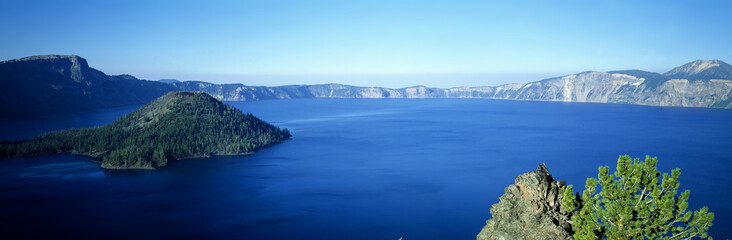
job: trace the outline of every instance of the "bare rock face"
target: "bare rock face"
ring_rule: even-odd
[[[477,236],[477,240],[498,239],[502,240],[521,239],[572,239],[569,219],[560,206],[563,188],[567,185],[564,181],[555,181],[544,164],[538,166],[537,170],[520,175],[515,178],[515,183],[505,188],[505,194],[500,197],[500,201],[492,206],[491,211],[493,218],[488,220],[482,230]]]

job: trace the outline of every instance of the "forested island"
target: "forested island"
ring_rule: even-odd
[[[292,137],[288,130],[279,128],[221,102],[205,93],[199,92],[171,92],[161,97],[133,112],[121,117],[112,124],[99,127],[63,130],[44,134],[33,139],[0,143],[0,158],[34,156],[70,152],[102,159],[102,167],[112,169],[153,169],[167,166],[169,160],[220,155],[250,154],[260,148],[285,141]]]

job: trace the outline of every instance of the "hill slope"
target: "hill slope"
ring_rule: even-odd
[[[252,153],[259,148],[284,141],[291,137],[289,131],[280,129],[257,118],[225,104],[204,93],[182,92],[172,92],[163,96],[135,111],[120,118],[112,124],[94,128],[64,130],[43,135],[34,139],[0,144],[0,157],[28,156],[66,152],[70,152],[103,158],[102,168],[140,168],[149,169],[167,166],[168,159],[178,159],[194,157],[206,157],[211,155],[242,154]]]
[[[720,60],[710,60],[706,61],[702,60],[697,60],[692,62],[691,62],[675,68],[664,74],[665,75],[671,78],[692,79],[732,79],[732,66]]]
[[[85,59],[74,55],[45,55],[0,62],[0,88],[2,92],[0,96],[0,113],[59,110],[85,109],[146,103],[168,92],[177,90],[176,88],[165,83],[141,80],[128,75],[109,76],[100,71],[89,67]]]

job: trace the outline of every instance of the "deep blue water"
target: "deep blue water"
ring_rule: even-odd
[[[585,178],[596,176],[598,165],[614,166],[619,155],[624,154],[642,158],[646,155],[659,156],[659,169],[667,172],[676,167],[682,168],[681,189],[691,189],[691,209],[707,206],[716,214],[712,235],[719,239],[732,235],[732,183],[732,111],[715,109],[669,108],[622,105],[456,99],[300,99],[228,103],[279,126],[289,128],[295,138],[248,156],[227,156],[172,162],[168,168],[154,171],[105,171],[89,158],[70,154],[5,160],[0,160],[0,235],[12,238],[63,236],[70,238],[213,238],[236,239],[439,239],[474,239],[490,215],[489,209],[518,174],[534,170],[538,164],[545,163],[556,179],[565,179],[577,189],[583,189]],[[0,119],[0,139],[19,139],[58,129],[106,124],[140,106],[132,106],[73,113],[63,113]]]

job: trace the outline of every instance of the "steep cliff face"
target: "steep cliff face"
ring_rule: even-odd
[[[654,75],[635,72],[638,76],[622,73],[587,72],[558,78],[554,78],[527,84],[517,89],[512,93],[494,96],[497,98],[515,100],[553,101],[608,103],[633,104],[659,106],[708,107],[728,107],[732,96],[732,81],[728,80],[708,79],[691,80],[685,79],[672,79],[664,78],[660,75]]]
[[[545,80],[527,84],[516,90],[516,93],[511,96],[506,96],[506,99],[531,100],[554,101],[579,102],[599,102],[597,103],[611,102],[618,96],[621,91],[628,91],[632,92],[636,91],[645,79],[625,74],[615,73],[591,72],[583,73]]]
[[[110,76],[90,67],[85,59],[74,55],[45,55],[0,62],[0,88],[2,92],[0,96],[0,113],[69,110],[116,106],[145,103],[176,89],[169,84],[140,80],[128,75]]]
[[[500,201],[492,206],[490,211],[493,217],[486,222],[486,224],[477,236],[477,240],[487,240],[498,239],[502,240],[525,239],[571,239],[571,226],[568,218],[562,210],[560,205],[563,189],[566,185],[564,181],[555,181],[544,164],[538,166],[537,171],[525,173],[516,177],[515,183],[505,188],[505,194],[500,197]]]
[[[0,62],[3,67],[3,73],[7,76],[12,73],[20,72],[27,73],[34,71],[38,74],[34,77],[54,77],[53,75],[58,75],[55,77],[70,79],[74,82],[90,85],[96,80],[104,78],[104,74],[89,67],[87,61],[83,58],[73,55],[42,55],[40,56],[33,56],[19,59]],[[36,80],[44,80],[42,79],[33,79]]]
[[[671,79],[665,82],[653,91],[642,91],[630,93],[617,98],[610,103],[622,103],[661,106],[705,107],[715,107],[730,108],[730,102],[732,99],[732,81],[728,80],[718,80],[714,79],[710,80]]]

